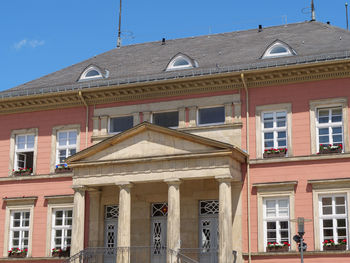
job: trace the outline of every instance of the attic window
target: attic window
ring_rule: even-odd
[[[196,63],[188,57],[185,55],[181,55],[183,54],[179,55],[178,55],[173,58],[168,65],[166,70],[168,71],[171,70],[186,69],[196,67]]]
[[[98,68],[94,66],[90,66],[83,72],[79,80],[89,80],[103,78],[103,76],[99,69]]]
[[[278,41],[271,45],[267,49],[262,57],[263,59],[266,58],[270,58],[288,56],[292,56],[296,54],[294,50],[292,49],[287,45],[283,43]]]

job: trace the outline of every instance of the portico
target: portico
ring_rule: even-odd
[[[143,123],[127,131],[107,139],[69,158],[68,163],[74,170],[73,186],[76,191],[74,202],[81,205],[88,200],[90,215],[87,215],[83,205],[75,210],[73,226],[77,238],[72,246],[72,255],[84,249],[84,238],[89,240],[89,246],[106,247],[106,241],[106,209],[113,206],[120,210],[114,220],[117,231],[110,231],[109,237],[118,240],[114,244],[118,247],[128,248],[137,247],[153,247],[142,251],[145,262],[176,262],[175,254],[187,248],[196,249],[197,259],[205,254],[218,249],[217,262],[232,262],[232,250],[241,251],[241,245],[233,242],[234,236],[241,236],[240,220],[234,217],[239,215],[241,190],[241,164],[245,162],[246,155],[239,149],[231,145],[189,134],[157,126],[147,123]],[[117,263],[132,262],[132,253],[125,254],[117,253]],[[83,231],[79,231],[86,222],[85,215],[89,217],[89,236],[85,238]],[[162,247],[167,247],[166,252],[162,257]],[[209,259],[202,258],[201,262],[213,262]],[[88,190],[84,195],[83,189]],[[209,224],[216,225],[217,229]]]

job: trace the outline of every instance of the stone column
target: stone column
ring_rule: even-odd
[[[171,253],[173,251],[177,252],[179,249],[181,244],[180,233],[180,185],[181,181],[178,179],[173,180],[167,180],[164,182],[168,183],[168,204],[167,227],[167,248],[173,250],[167,253],[167,263],[175,263],[177,262],[175,254]]]
[[[99,247],[102,245],[99,240],[100,222],[100,203],[101,191],[97,189],[89,188],[88,190],[87,188],[89,195],[89,242],[89,247]]]
[[[218,178],[219,186],[219,263],[227,263],[232,262],[232,207],[231,184],[232,178]]]
[[[131,237],[130,239],[131,233],[131,191],[132,183],[128,182],[116,184],[120,187],[119,198],[119,210],[118,225],[118,229],[117,246],[125,249],[118,250],[117,257],[117,263],[129,263],[130,255],[129,250],[131,243]]]
[[[74,196],[73,222],[72,227],[72,234],[71,255],[73,255],[84,249],[84,233],[85,211],[85,192],[86,188],[82,186],[72,186],[73,190],[75,191]]]

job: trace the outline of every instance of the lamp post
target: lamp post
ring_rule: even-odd
[[[298,245],[298,246],[300,253],[301,259],[301,263],[304,263],[304,260],[303,255],[307,248],[307,245],[304,241],[303,237],[305,233],[304,226],[305,222],[311,221],[311,220],[303,218],[304,217],[299,217],[296,219],[289,220],[292,222],[297,222],[298,226],[298,235],[294,235],[293,239]]]

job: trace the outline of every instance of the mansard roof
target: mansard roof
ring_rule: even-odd
[[[308,63],[328,60],[349,59],[350,55],[350,32],[331,25],[313,21],[263,28],[261,32],[257,29],[186,38],[154,42],[123,46],[109,51],[48,75],[0,93],[1,98],[9,97],[88,88],[92,86],[96,87],[179,78],[210,74],[214,73],[239,71]],[[276,40],[282,41],[295,50],[297,55],[290,57],[284,57],[261,59],[266,49]],[[173,57],[179,53],[185,54],[199,63],[197,68],[170,71],[165,71],[166,67]],[[94,80],[81,82],[76,81],[88,65],[94,65],[109,72],[108,77],[101,80]]]

